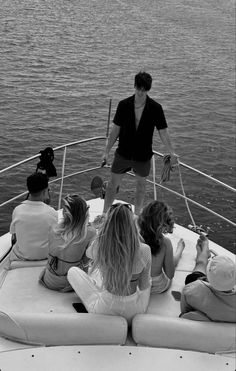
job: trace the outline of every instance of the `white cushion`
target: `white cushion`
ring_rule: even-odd
[[[127,336],[127,322],[123,317],[83,313],[32,313],[8,313],[0,312],[0,336],[16,341],[32,344],[51,345],[75,345],[98,344],[124,344]]]
[[[163,347],[177,349],[191,350],[212,353],[236,350],[235,349],[235,324],[214,322],[195,321],[186,319],[178,318],[162,317],[157,315],[139,314],[134,317],[132,324],[132,333],[134,341],[138,344],[156,347]]]

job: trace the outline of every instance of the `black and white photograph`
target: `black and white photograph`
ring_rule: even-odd
[[[236,184],[235,35],[235,0],[0,0],[0,371],[236,371]]]

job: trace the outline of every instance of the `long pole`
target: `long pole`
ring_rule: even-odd
[[[109,132],[110,120],[111,113],[111,109],[112,99],[110,99],[109,102],[109,108],[108,115],[107,126],[106,137],[108,141]]]
[[[62,193],[63,189],[64,176],[65,170],[66,155],[66,151],[67,147],[65,147],[64,150],[63,155],[62,170],[61,179],[60,190],[58,204],[58,210],[60,210],[61,206]]]
[[[155,181],[156,177],[156,172],[155,161],[155,157],[154,154],[152,158],[153,166],[153,182],[154,190],[153,188],[154,192],[154,200],[157,200],[157,196],[156,185],[156,179]]]
[[[107,147],[109,135],[110,120],[111,114],[111,108],[112,100],[110,97],[109,104],[108,116],[107,123],[106,138],[105,146]],[[104,167],[106,164],[106,160],[103,160],[102,165],[101,163],[101,167]]]

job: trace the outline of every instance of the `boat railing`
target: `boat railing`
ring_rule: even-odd
[[[211,176],[192,167],[180,161],[179,160],[179,165],[180,165],[188,169],[193,171],[198,174],[203,176],[212,181],[230,190],[231,191],[236,192],[236,189]],[[163,156],[164,155],[159,152],[153,151],[155,155],[157,155],[163,157]]]
[[[67,148],[93,141],[104,140],[106,140],[106,137],[102,136],[97,136],[99,137],[94,137],[86,139],[76,141],[72,142],[53,148],[54,152],[61,150],[63,150],[63,157],[61,169],[61,176],[53,180],[49,181],[49,185],[56,182],[61,181],[59,198],[58,203],[58,210],[60,207],[61,203],[61,199],[64,179],[69,178],[73,176],[100,168],[100,166],[94,167],[90,169],[86,169],[80,172],[78,172],[65,176],[65,173],[64,175],[66,160]],[[39,158],[39,154],[36,154],[16,163],[5,168],[0,170],[0,175],[18,167],[22,165],[30,162],[38,158]],[[0,208],[28,194],[28,192],[26,191],[0,204]]]
[[[89,168],[66,175],[65,174],[65,168],[68,148],[87,143],[94,141],[107,140],[107,136],[98,136],[90,138],[76,141],[65,144],[54,148],[54,152],[55,151],[63,150],[63,156],[61,168],[61,176],[49,182],[51,184],[56,182],[60,182],[60,188],[58,200],[58,209],[62,208],[61,207],[61,202],[63,190],[64,180],[81,174],[94,171],[100,169],[101,165]],[[222,215],[197,202],[186,196],[184,190],[182,194],[171,189],[155,181],[156,176],[155,161],[156,156],[161,157],[165,156],[162,153],[154,151],[152,171],[152,180],[150,179],[146,180],[153,185],[153,196],[156,200],[156,187],[163,189],[185,200],[187,208],[189,202],[210,213],[218,217],[228,223],[236,227],[236,224],[232,221],[226,218]],[[184,167],[200,175],[201,175],[227,189],[233,192],[236,192],[236,189],[210,176],[205,173],[198,170],[184,163],[185,162],[178,161],[178,167]],[[39,157],[39,153],[16,163],[1,170],[0,171],[0,175],[17,167],[21,165],[29,162],[34,160]],[[26,191],[0,204],[0,208],[26,195],[28,192]],[[134,176],[134,174],[130,172],[127,173],[131,176]],[[107,164],[106,167],[110,167]]]

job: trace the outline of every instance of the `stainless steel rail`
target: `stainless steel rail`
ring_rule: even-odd
[[[205,173],[198,170],[180,161],[179,160],[179,164],[184,167],[197,173],[201,175],[218,184],[234,192],[236,192],[236,189],[216,179],[209,175],[205,174]],[[159,153],[160,152],[153,151],[154,153],[155,154],[161,157],[163,157],[163,154]]]
[[[95,137],[83,140],[76,141],[63,145],[59,146],[54,148],[54,152],[55,151],[62,149],[66,147],[71,147],[79,144],[86,143],[92,141],[100,140],[104,140],[107,138],[103,136],[98,136],[100,137]],[[23,164],[31,161],[39,157],[39,153],[35,155],[30,157],[19,162],[1,170],[0,169],[0,174],[17,167]]]
[[[66,158],[67,150],[70,147],[94,141],[102,140],[106,140],[108,138],[104,136],[99,136],[87,139],[76,141],[56,147],[55,146],[54,151],[63,150],[62,172],[61,170],[62,176],[49,182],[51,184],[56,182],[61,181],[59,197],[58,208],[62,207],[61,206],[61,198],[63,189],[63,185],[64,179],[70,178],[76,175],[93,171],[100,168],[100,166],[90,168],[70,174],[65,176],[64,171],[66,162]],[[157,186],[170,192],[184,199],[214,215],[220,218],[235,227],[236,227],[236,224],[232,221],[217,213],[193,200],[173,190],[155,182],[155,166],[153,166],[153,181],[148,180],[149,183],[153,184],[154,188],[154,197],[155,195],[155,187]],[[190,166],[184,163],[179,161],[179,165],[180,165],[205,177],[228,189],[233,192],[236,192],[236,189]],[[35,155],[30,157],[8,167],[0,170],[0,174],[2,174],[21,165],[31,161],[39,157],[39,153]],[[18,199],[27,194],[27,192],[22,193],[0,204],[0,208]],[[160,157],[164,156],[162,153],[154,151],[154,154]],[[133,176],[132,172],[127,174]]]

